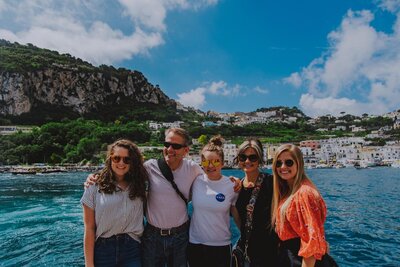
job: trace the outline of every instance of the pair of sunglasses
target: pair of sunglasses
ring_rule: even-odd
[[[215,167],[219,167],[221,164],[221,163],[220,159],[213,159],[211,160],[202,160],[201,162],[201,166],[204,167],[209,167],[210,165],[210,164]]]
[[[117,163],[119,163],[121,160],[122,158],[123,163],[128,164],[130,164],[131,160],[131,158],[129,157],[113,156],[111,156],[111,158],[112,162]]]
[[[175,143],[165,142],[164,143],[164,147],[167,148],[171,147],[175,150],[181,149],[182,148],[187,146],[180,144]]]
[[[284,166],[291,167],[294,165],[294,161],[291,159],[289,159],[284,161],[278,160],[276,163],[276,167],[279,168],[283,166],[284,163],[286,165]]]
[[[238,156],[238,160],[241,162],[245,162],[248,158],[250,161],[251,162],[255,162],[259,160],[259,159],[258,155],[254,154],[248,155],[243,154],[239,154]]]

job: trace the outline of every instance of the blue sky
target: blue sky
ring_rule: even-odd
[[[221,112],[252,111],[262,107],[281,106],[296,106],[310,116],[329,114],[338,114],[343,111],[352,114],[383,114],[400,108],[400,0],[327,0],[323,1],[311,0],[304,1],[288,0],[275,1],[203,0],[122,0],[116,1],[72,0],[68,1],[46,0],[24,0],[16,1],[0,0],[0,38],[21,43],[28,43],[80,57],[96,65],[105,64],[142,71],[152,84],[157,84],[170,97],[182,103],[205,111],[212,110]]]

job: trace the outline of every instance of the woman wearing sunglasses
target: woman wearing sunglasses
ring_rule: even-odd
[[[135,144],[128,140],[123,139],[115,142],[109,146],[105,166],[101,171],[96,184],[90,185],[85,191],[81,200],[83,206],[84,224],[84,244],[85,266],[140,266],[141,259],[140,256],[140,238],[143,232],[143,202],[146,198],[146,184],[148,179],[148,175],[143,165],[143,159],[139,150]]]
[[[277,244],[278,239],[275,233],[271,227],[271,204],[273,188],[273,183],[272,175],[259,171],[264,162],[263,157],[263,150],[261,142],[256,139],[251,138],[244,141],[238,148],[238,155],[235,160],[237,165],[244,171],[245,175],[240,193],[235,206],[236,208],[232,214],[241,233],[241,237],[236,245],[241,248],[248,260],[251,267],[272,267],[279,266],[276,264],[277,258]],[[258,192],[256,195],[253,191]]]
[[[315,186],[305,173],[303,157],[301,151],[297,146],[290,144],[285,144],[278,148],[274,157],[273,164],[274,193],[272,204],[272,222],[280,239],[279,254],[279,266],[298,266],[309,267],[318,266],[318,262],[327,251],[327,244],[324,233],[324,224],[327,212],[324,200]]]
[[[221,170],[223,166],[224,156],[222,146],[222,139],[219,135],[212,138],[208,144],[201,150],[201,164],[205,173],[197,177],[193,184],[192,191],[192,198],[193,212],[190,225],[188,253],[189,267],[230,267],[231,248],[230,212],[237,198],[237,193],[234,192],[231,179],[221,174]]]

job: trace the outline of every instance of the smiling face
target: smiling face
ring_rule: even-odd
[[[289,151],[284,151],[278,156],[276,164],[276,171],[279,176],[282,180],[284,180],[291,186],[293,183],[297,174],[298,165],[297,165],[296,161]]]
[[[171,168],[179,166],[184,157],[188,152],[189,151],[189,147],[185,145],[185,141],[183,137],[171,131],[166,135],[165,140],[165,142],[171,144],[177,144],[182,145],[184,146],[178,149],[174,149],[172,145],[163,148],[163,153],[166,161]]]
[[[256,150],[252,148],[248,148],[242,152],[239,156],[238,159],[239,167],[246,173],[251,173],[257,171],[258,171],[259,165],[259,160],[254,161],[250,160],[253,159],[256,155],[257,159],[258,157]],[[240,155],[242,154],[245,156],[241,157]]]
[[[221,177],[221,171],[223,166],[223,162],[221,158],[218,154],[218,153],[211,151],[204,151],[202,154],[202,166],[204,171],[210,179],[217,179]]]
[[[130,168],[130,163],[131,159],[130,158],[128,149],[127,149],[123,147],[115,146],[111,155],[111,168],[115,176],[118,181],[122,181],[124,178],[125,174],[129,172]]]

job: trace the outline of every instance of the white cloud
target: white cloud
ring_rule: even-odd
[[[176,94],[179,96],[178,97],[177,101],[181,103],[182,105],[191,107],[199,109],[200,108],[206,103],[205,94],[207,89],[202,87],[198,87],[200,88],[197,88],[181,94]]]
[[[377,1],[379,6],[383,9],[387,10],[394,13],[399,11],[400,9],[400,1],[398,0],[379,0],[381,1]]]
[[[264,89],[258,86],[256,86],[253,90],[261,94],[268,94],[269,92],[269,90],[268,89]]]
[[[31,43],[37,46],[54,50],[64,53],[69,53],[95,64],[110,64],[131,58],[139,54],[147,54],[149,50],[164,43],[163,34],[166,30],[165,20],[169,11],[175,9],[189,9],[193,10],[217,4],[217,1],[208,1],[200,0],[196,1],[178,0],[119,0],[119,2],[101,2],[93,0],[77,0],[69,1],[47,0],[30,0],[12,1],[0,0],[0,38],[21,43]],[[126,27],[124,32],[102,20],[108,13],[120,11],[132,21],[131,27]],[[1,20],[6,14],[10,19]],[[126,28],[132,31],[126,34]]]
[[[132,21],[146,27],[159,31],[163,31],[166,29],[165,20],[168,10],[179,9],[188,9],[197,10],[206,7],[216,5],[218,2],[218,0],[197,0],[193,1],[183,0],[119,0],[120,4],[125,8],[124,14],[130,17]]]
[[[362,114],[365,108],[363,104],[357,103],[357,101],[353,99],[345,98],[336,98],[332,97],[318,98],[315,97],[311,94],[303,94],[300,99],[300,106],[305,114],[313,116],[319,116],[329,114],[340,114],[340,112],[345,111],[350,114]]]
[[[180,93],[182,94],[177,94],[178,98],[177,101],[184,105],[184,106],[188,106],[196,108],[200,108],[206,104],[206,95],[214,95],[228,97],[233,97],[240,96],[246,94],[241,93],[241,86],[237,84],[231,87],[224,81],[220,81],[216,82],[207,82],[203,84],[203,86],[193,89],[188,92]]]
[[[283,82],[289,84],[290,84],[297,88],[301,86],[302,81],[300,76],[299,73],[295,72],[297,73],[293,73],[288,77],[283,79]]]
[[[239,96],[246,96],[246,93],[242,92],[242,86],[241,86],[237,84],[235,85],[231,88],[230,89],[230,96],[234,97]]]
[[[134,22],[146,27],[152,28],[152,29],[160,31],[164,31],[166,28],[164,21],[166,17],[167,10],[166,9],[166,2],[158,0],[134,0],[136,1],[128,0],[118,0],[125,9],[124,14],[129,16]]]
[[[293,73],[282,81],[298,87],[302,86],[308,89],[308,93],[301,95],[300,105],[308,115],[322,115],[323,113],[338,114],[342,111],[355,114],[370,113],[379,114],[399,108],[400,102],[400,48],[400,14],[397,18],[393,33],[388,34],[378,31],[370,25],[374,18],[373,14],[369,11],[353,11],[349,10],[343,20],[339,28],[328,35],[330,46],[329,51],[313,61],[300,72]]]
[[[212,82],[210,86],[209,86],[207,91],[212,94],[217,95],[221,95],[226,96],[230,94],[230,92],[227,88],[227,83],[223,81],[218,81],[220,82]]]
[[[5,11],[7,8],[7,2],[6,4],[5,0],[0,0],[0,15],[1,13],[1,12]]]

